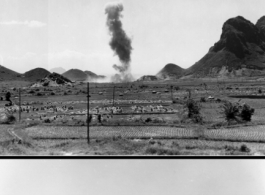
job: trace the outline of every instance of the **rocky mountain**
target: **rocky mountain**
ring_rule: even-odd
[[[62,74],[65,77],[71,80],[72,81],[86,81],[88,77],[88,76],[84,71],[77,69],[71,69]]]
[[[22,75],[21,74],[9,69],[5,67],[0,65],[0,81],[13,80],[17,80],[22,78]]]
[[[60,74],[62,74],[67,71],[63,68],[61,67],[54,67],[56,68],[52,68],[50,71],[52,74],[54,72]]]
[[[72,86],[72,81],[65,77],[59,74],[55,73],[52,73],[48,75],[41,79],[37,82],[32,85],[31,87],[44,87],[53,86],[55,87],[63,85],[67,85]]]
[[[265,74],[265,27],[265,16],[260,18],[255,25],[241,16],[237,16],[226,21],[222,28],[222,33],[219,41],[214,44],[206,55],[196,63],[185,71],[184,75],[189,77],[222,76],[256,76]]]
[[[50,74],[50,72],[43,68],[36,68],[34,69],[33,69],[24,73],[22,76],[23,76],[25,80],[32,81],[37,81],[37,80],[42,78]]]
[[[165,67],[156,74],[156,77],[160,79],[177,79],[181,77],[183,75],[184,69],[180,67],[177,65],[171,63],[166,65],[165,66]]]

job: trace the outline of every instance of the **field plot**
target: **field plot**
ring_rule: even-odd
[[[32,144],[39,147],[34,149],[35,155],[40,150],[40,154],[57,155],[115,155],[120,154],[133,155],[137,154],[141,155],[160,154],[168,155],[172,154],[179,155],[265,155],[265,144],[261,142],[265,141],[265,137],[262,128],[254,130],[254,133],[248,133],[244,132],[251,129],[244,129],[241,133],[238,129],[212,130],[205,130],[205,138],[199,138],[196,129],[176,128],[158,127],[105,127],[101,126],[95,127],[91,127],[90,132],[90,144],[86,144],[87,130],[85,127],[59,127],[37,126],[24,129],[21,133],[23,133],[32,138]],[[241,152],[242,145],[245,145],[252,153]],[[230,137],[229,130],[235,137]],[[239,140],[236,135],[240,135],[242,133]]]
[[[35,154],[44,150],[49,153],[62,155],[57,151],[80,144],[91,154],[100,150],[101,143],[111,142],[103,147],[110,147],[117,152],[111,152],[106,148],[104,154],[135,154],[131,147],[137,147],[139,143],[142,148],[137,154],[147,154],[161,145],[155,144],[149,147],[150,142],[165,142],[165,147],[171,152],[167,154],[180,154],[179,151],[185,150],[184,155],[195,154],[214,154],[218,149],[217,155],[226,155],[231,149],[240,148],[243,143],[253,150],[263,150],[265,143],[264,116],[265,112],[263,108],[264,99],[241,99],[228,97],[228,95],[249,93],[244,91],[243,87],[239,88],[240,84],[235,86],[238,90],[219,89],[211,82],[206,90],[199,84],[185,83],[160,83],[156,85],[148,83],[118,84],[113,97],[113,84],[91,84],[89,91],[89,112],[92,116],[89,129],[92,142],[98,146],[84,146],[87,138],[87,99],[86,84],[77,84],[73,87],[64,87],[60,88],[52,87],[46,89],[25,87],[22,94],[22,110],[20,123],[25,126],[20,129],[18,124],[10,125],[0,125],[7,131],[1,131],[2,140],[11,140],[15,139],[7,132],[9,128],[26,142],[23,143],[30,143],[22,153],[26,155],[28,149]],[[225,120],[221,113],[220,108],[225,100],[235,102],[239,101],[247,103],[255,109],[250,126],[239,125],[235,128],[230,128],[222,125],[216,129],[210,129],[216,124],[222,124]],[[199,125],[185,118],[187,111],[184,104],[190,94],[186,91],[191,91],[191,98],[199,102],[204,123]],[[15,117],[18,121],[18,104],[17,91],[13,91],[13,101],[15,105],[13,109]],[[127,152],[119,149],[119,144],[125,144]],[[0,110],[5,108],[6,101],[0,101]],[[254,92],[257,88],[247,85],[248,91]],[[179,148],[175,148],[174,141],[178,143]],[[190,150],[199,152],[189,154]],[[174,86],[171,94],[170,85]],[[98,150],[92,152],[91,147]],[[172,147],[176,149],[177,151],[171,151]],[[101,115],[101,122],[97,116]],[[114,144],[112,140],[119,140]],[[83,151],[79,155],[88,153]]]
[[[13,138],[8,131],[9,130],[13,128],[9,125],[0,125],[0,142],[9,141],[13,139]]]
[[[258,142],[262,142],[265,143],[265,126],[252,126],[248,127],[242,127],[236,128],[208,130],[204,132],[206,133],[204,134],[205,138],[220,140],[240,141]]]
[[[188,130],[184,128],[180,128],[152,126],[140,126],[136,127],[130,126],[120,126],[116,127],[110,126],[94,126],[89,128],[91,138],[100,138],[105,137],[107,138],[120,136],[126,138],[155,138],[168,137],[166,138],[175,137],[179,137],[184,138],[193,137],[193,130]],[[65,127],[61,126],[53,127],[37,126],[39,127],[34,127],[26,128],[24,132],[34,139],[81,139],[87,139],[87,127]]]
[[[177,127],[155,126],[119,126],[115,127],[109,126],[94,126],[89,128],[90,138],[106,138],[115,137],[119,136],[125,138],[138,138],[142,139],[159,138],[170,138],[183,139],[188,138],[190,139],[199,137],[196,129],[192,129]],[[205,139],[214,140],[240,141],[251,142],[265,142],[265,126],[256,126],[254,127],[246,127],[236,128],[222,129],[204,130],[203,135]],[[54,127],[42,126],[37,126],[35,127],[31,127],[24,130],[28,135],[34,139],[87,139],[87,127],[70,127],[58,126]]]

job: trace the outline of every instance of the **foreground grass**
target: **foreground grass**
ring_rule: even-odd
[[[21,142],[13,142],[12,140],[0,142],[0,154],[3,155],[76,155],[80,156],[93,155],[265,155],[265,144],[255,143],[220,141],[213,141],[201,139],[134,139],[130,139],[119,136],[113,136],[108,138],[96,138],[90,139],[90,143],[88,144],[86,139],[33,139]]]

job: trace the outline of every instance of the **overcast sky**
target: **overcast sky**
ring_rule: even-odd
[[[0,189],[2,195],[13,195],[17,194],[24,195],[82,195],[86,194],[101,195],[170,195],[174,194],[187,195],[265,195],[265,170],[264,161],[260,160],[196,160],[191,160],[0,160]]]
[[[109,45],[110,37],[106,25],[105,4],[114,1],[104,0],[0,0],[0,64],[21,73],[37,67],[49,69],[60,66],[67,70],[73,68],[92,71],[98,74],[114,74],[113,64],[118,63],[118,58],[114,54]],[[191,66],[205,55],[213,44],[219,40],[223,23],[230,18],[240,15],[254,23],[264,14],[265,0],[255,0],[255,2],[248,0],[136,0],[122,0],[124,7],[122,23],[125,31],[132,40],[131,70],[134,75],[155,74],[168,63],[174,63],[184,68]]]

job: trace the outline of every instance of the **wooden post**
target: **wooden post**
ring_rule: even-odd
[[[173,97],[172,90],[173,86],[171,86],[171,99],[173,102]]]
[[[115,93],[115,86],[114,84],[113,91],[113,107],[114,105]]]
[[[19,123],[21,119],[21,89],[19,87]]]
[[[90,143],[90,139],[89,124],[89,82],[87,82],[87,141],[88,145]]]

